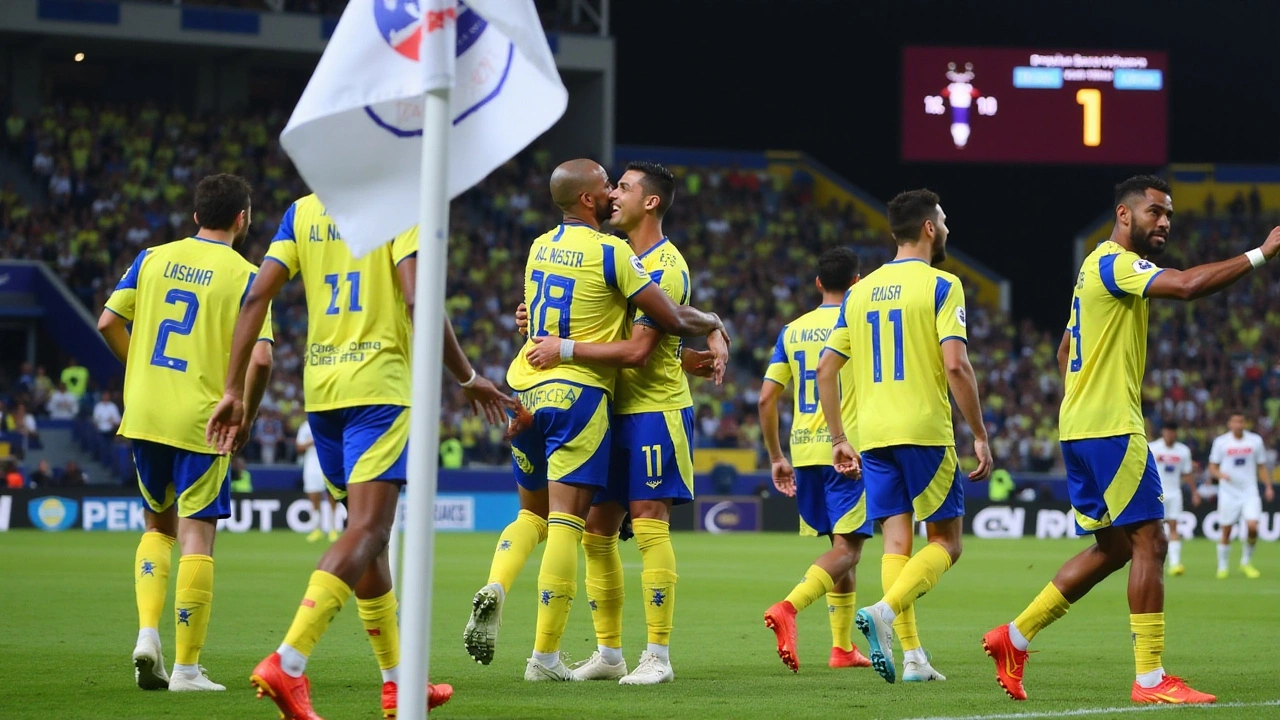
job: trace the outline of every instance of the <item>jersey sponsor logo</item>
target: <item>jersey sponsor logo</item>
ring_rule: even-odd
[[[965,308],[963,307],[957,307],[956,312],[956,317],[959,324],[963,328],[967,328],[967,322]]]
[[[557,383],[549,383],[530,390],[518,393],[519,400],[531,413],[543,409],[569,410],[580,395],[580,389],[572,385]]]
[[[1225,449],[1226,454],[1231,456],[1240,455],[1251,455],[1254,450],[1250,447],[1244,446],[1246,447],[1233,447]]]
[[[525,453],[513,446],[511,449],[512,456],[516,464],[520,471],[527,475],[532,475],[534,471],[534,466]]]
[[[1156,265],[1148,260],[1144,259],[1139,259],[1134,262],[1132,267],[1136,273],[1145,273],[1157,269]]]
[[[649,277],[642,263],[638,257],[632,255],[629,260],[632,267],[640,278],[647,278]]]

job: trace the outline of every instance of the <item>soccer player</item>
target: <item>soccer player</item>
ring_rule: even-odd
[[[693,404],[682,360],[688,353],[703,354],[683,349],[681,339],[665,333],[653,319],[641,313],[630,326],[627,339],[609,343],[575,342],[574,360],[618,368],[611,422],[612,447],[607,487],[594,495],[582,540],[586,556],[586,587],[599,649],[572,670],[577,680],[615,680],[624,685],[660,684],[674,680],[668,649],[675,608],[677,572],[669,525],[671,506],[693,500],[692,442]],[[662,219],[674,201],[675,178],[667,168],[650,162],[631,162],[609,196],[611,227],[624,231],[649,278],[677,305],[687,305],[691,294],[689,269],[681,253],[663,232]],[[620,529],[629,511],[642,562],[641,578],[649,643],[634,671],[628,673],[621,646],[624,577],[618,547]],[[564,341],[555,335],[534,336],[525,356],[533,367],[543,371],[558,366]],[[717,384],[728,357],[727,336],[718,330],[707,337]]]
[[[385,717],[394,717],[398,703],[399,638],[396,597],[392,589],[387,548],[396,505],[406,473],[411,375],[410,340],[418,235],[415,227],[362,258],[355,259],[321,202],[313,194],[296,201],[285,213],[258,278],[251,287],[237,326],[223,399],[210,417],[207,434],[222,443],[242,425],[240,382],[252,327],[289,278],[301,274],[308,308],[307,371],[304,376],[306,408],[321,468],[331,490],[347,500],[348,528],[321,558],[282,645],[255,667],[250,681],[275,701],[285,718],[314,718],[305,671],[308,658],[335,615],[355,591],[358,612],[383,675],[382,706]],[[516,405],[487,380],[476,375],[446,320],[444,364],[463,385],[468,398],[494,422],[501,422],[506,408]],[[447,701],[453,690],[447,685],[428,687],[430,707]]]
[[[576,342],[606,343],[621,339],[629,301],[666,333],[686,338],[724,331],[718,317],[686,305],[677,305],[651,279],[643,264],[622,241],[597,229],[611,214],[611,188],[605,169],[591,160],[571,160],[557,167],[550,180],[551,197],[564,214],[562,225],[533,241],[526,267],[525,288],[532,337],[557,335],[561,364],[541,371],[530,362],[526,348],[517,354],[508,371],[507,381],[533,416],[531,425],[512,439],[513,464],[522,499],[522,516],[533,515],[527,502],[539,502],[544,492],[549,513],[546,545],[538,580],[540,602],[534,653],[526,665],[526,681],[571,681],[577,678],[560,660],[559,645],[576,592],[577,554],[594,494],[607,488],[611,445],[610,408],[617,370],[604,364],[582,362],[576,355]],[[486,640],[489,656],[507,585],[489,584],[476,595],[470,635]],[[529,521],[504,551],[509,525],[494,562],[505,569],[508,584],[538,541]],[[654,542],[661,541],[655,526]]]
[[[986,478],[993,469],[975,376],[968,358],[964,291],[958,278],[932,266],[945,259],[948,228],[937,194],[924,189],[900,193],[888,205],[888,219],[898,248],[896,257],[855,285],[847,295],[818,366],[818,395],[831,435],[833,464],[840,473],[865,479],[868,518],[881,523],[884,541],[881,575],[885,595],[880,601],[855,613],[855,623],[868,639],[873,666],[888,683],[897,680],[892,651],[893,626],[899,617],[905,663],[915,664],[912,680],[946,679],[933,669],[915,633],[914,601],[939,583],[941,577],[959,559],[964,508],[962,480],[956,453],[948,386],[973,434],[978,467],[968,475],[974,481]],[[854,393],[861,457],[847,439],[841,415],[840,371],[848,360],[854,360]],[[928,544],[911,557],[915,521],[926,522]]]
[[[314,515],[318,518],[317,526],[307,537],[308,542],[316,542],[327,534],[330,542],[335,542],[340,534],[336,531],[335,516],[336,502],[332,494],[327,491],[316,448],[309,421],[304,421],[298,430],[295,443],[296,450],[303,460],[303,489],[311,502]]]
[[[1218,562],[1217,579],[1228,578],[1228,561],[1232,531],[1243,520],[1247,529],[1247,540],[1244,544],[1240,564],[1241,571],[1248,579],[1258,579],[1262,574],[1250,563],[1258,538],[1258,522],[1261,516],[1261,500],[1258,489],[1258,482],[1265,483],[1266,501],[1271,502],[1274,498],[1274,490],[1264,442],[1260,436],[1245,429],[1245,419],[1242,413],[1236,412],[1231,415],[1228,422],[1228,432],[1214,439],[1209,458],[1209,474],[1218,484],[1218,519],[1221,529],[1221,540],[1217,547]]]
[[[1193,467],[1190,449],[1177,439],[1177,423],[1167,420],[1162,427],[1161,436],[1150,445],[1161,480],[1166,531],[1168,542],[1168,572],[1170,576],[1182,576],[1186,571],[1181,562],[1181,543],[1177,526],[1179,517],[1183,511],[1182,494],[1182,484],[1190,488],[1193,507],[1199,507],[1200,498],[1192,477]]]
[[[1076,280],[1067,328],[1057,354],[1065,382],[1059,430],[1078,535],[1093,533],[1096,544],[1071,558],[1019,617],[985,634],[982,645],[995,662],[998,682],[1013,699],[1026,700],[1023,679],[1028,643],[1106,577],[1130,563],[1128,595],[1136,672],[1130,698],[1140,703],[1210,703],[1216,697],[1190,689],[1182,679],[1165,673],[1161,662],[1164,645],[1164,602],[1163,569],[1167,548],[1160,480],[1145,437],[1140,388],[1145,365],[1149,297],[1190,300],[1218,292],[1280,253],[1280,227],[1273,230],[1261,247],[1231,259],[1185,270],[1161,269],[1153,261],[1168,240],[1173,210],[1170,186],[1158,177],[1137,175],[1117,185],[1114,200],[1116,222],[1112,234],[1085,259]]]
[[[762,437],[771,459],[773,484],[782,494],[798,499],[801,536],[828,536],[832,548],[817,559],[789,595],[765,611],[765,624],[776,633],[779,657],[794,672],[798,672],[796,614],[826,594],[833,644],[828,666],[835,668],[872,666],[851,641],[856,594],[856,568],[865,538],[872,535],[873,522],[867,518],[863,480],[845,477],[832,468],[830,434],[818,399],[816,366],[847,291],[858,279],[858,257],[848,248],[838,247],[825,250],[819,258],[815,284],[823,299],[818,307],[781,328],[762,386],[758,403]],[[778,402],[787,386],[794,383],[794,404],[790,444],[792,462],[783,454],[780,441]],[[840,398],[846,431],[853,433],[855,414],[853,402],[853,365],[841,369],[841,387],[851,389]]]
[[[212,555],[217,521],[230,515],[230,455],[213,453],[205,441],[202,422],[221,395],[217,379],[225,374],[236,316],[258,269],[236,252],[251,223],[251,190],[244,178],[223,174],[206,177],[198,183],[193,201],[197,235],[140,252],[108,300],[97,327],[113,352],[125,365],[125,411],[119,434],[131,439],[140,489],[145,501],[146,528],[136,551],[134,573],[140,630],[133,656],[136,682],[140,688],[176,691],[220,691],[226,688],[209,680],[197,661],[207,635],[213,590],[214,561]],[[269,378],[272,362],[270,313],[265,309],[246,339],[247,373],[242,373],[238,390],[245,399],[245,417],[253,419]],[[172,676],[166,673],[157,627],[164,606],[175,538],[181,545],[175,593],[176,660]],[[243,445],[244,435],[232,438],[233,446]]]

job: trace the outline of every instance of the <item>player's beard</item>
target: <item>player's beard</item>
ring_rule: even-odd
[[[247,237],[249,227],[246,223],[233,235],[231,245],[233,249],[239,250]]]
[[[1165,242],[1157,246],[1153,241],[1153,231],[1146,229],[1134,224],[1130,230],[1130,239],[1133,250],[1141,257],[1149,259],[1157,256],[1162,253],[1164,246],[1167,242],[1167,236],[1164,237]]]
[[[937,237],[932,250],[931,265],[935,265],[947,259],[946,245],[947,235],[942,234]]]
[[[598,225],[603,226],[609,221],[612,214],[612,208],[607,196],[602,202],[598,201],[595,205],[595,215]]]

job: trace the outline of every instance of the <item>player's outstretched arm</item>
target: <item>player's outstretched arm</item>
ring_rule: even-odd
[[[261,267],[243,303],[235,326],[223,398],[215,408],[206,428],[206,442],[216,447],[219,453],[228,454],[233,450],[235,441],[246,422],[245,403],[246,377],[253,349],[256,345],[272,301],[289,278],[289,271],[281,263],[268,259]]]
[[[130,336],[126,326],[127,322],[124,318],[108,309],[104,309],[98,323],[98,329],[111,351],[122,363],[126,363],[130,344]]]
[[[831,435],[833,459],[832,465],[839,472],[849,477],[858,478],[861,474],[860,459],[856,451],[848,441],[843,423],[839,375],[848,358],[842,354],[827,348],[821,354],[817,370],[817,380],[819,401]]]
[[[1260,247],[1247,253],[1227,260],[1197,266],[1184,271],[1165,269],[1152,279],[1145,293],[1147,297],[1186,300],[1192,300],[1218,292],[1234,283],[1264,262],[1275,258],[1280,252],[1280,227],[1275,227]]]
[[[516,411],[522,407],[518,401],[498,388],[493,382],[477,373],[467,357],[457,338],[450,319],[446,314],[444,321],[444,365],[461,385],[463,392],[475,414],[484,416],[489,423],[499,425],[507,421],[506,410]]]
[[[978,467],[968,475],[973,482],[988,478],[993,468],[993,459],[989,448],[986,428],[982,413],[976,378],[967,354],[967,345],[960,339],[950,339],[942,342],[941,350],[949,387],[962,414],[974,435],[975,454],[978,461]]]
[[[702,311],[688,305],[677,305],[656,283],[652,283],[630,298],[631,302],[658,325],[664,332],[681,337],[692,337],[708,335],[714,332],[721,332],[727,345],[731,341],[719,317],[715,314]]]
[[[784,389],[783,385],[767,378],[762,384],[758,405],[758,411],[763,441],[769,454],[773,484],[778,491],[789,497],[795,497],[795,472],[782,451],[780,439],[780,424],[778,403]]]

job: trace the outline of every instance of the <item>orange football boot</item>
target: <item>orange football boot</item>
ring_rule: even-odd
[[[829,661],[829,667],[834,668],[863,667],[872,667],[871,660],[862,654],[855,644],[851,650],[847,652],[837,647],[833,647]]]
[[[1181,678],[1166,674],[1160,684],[1152,688],[1143,688],[1135,681],[1132,689],[1131,696],[1132,701],[1139,703],[1164,704],[1208,704],[1216,702],[1216,696],[1194,690],[1188,686]]]
[[[1012,699],[1025,701],[1027,697],[1023,684],[1023,675],[1028,656],[1027,651],[1019,650],[1014,646],[1010,638],[1008,625],[1006,624],[990,631],[983,636],[982,642],[985,653],[995,662],[998,683]]]
[[[794,606],[788,601],[784,600],[770,607],[764,615],[765,625],[775,632],[777,640],[777,652],[784,664],[794,672],[798,672],[799,666],[797,647],[797,631],[795,621],[797,612]]]
[[[309,694],[309,681],[305,675],[295,678],[287,674],[281,666],[281,659],[278,653],[273,653],[257,665],[250,678],[251,684],[257,688],[257,698],[268,696],[276,703],[283,720],[324,720],[312,710]]]
[[[397,683],[393,681],[383,682],[382,691],[382,705],[383,715],[386,720],[393,720],[397,717],[398,699],[398,692]],[[452,685],[444,684],[432,684],[428,683],[428,710],[433,709],[448,702],[452,698],[453,690]]]

